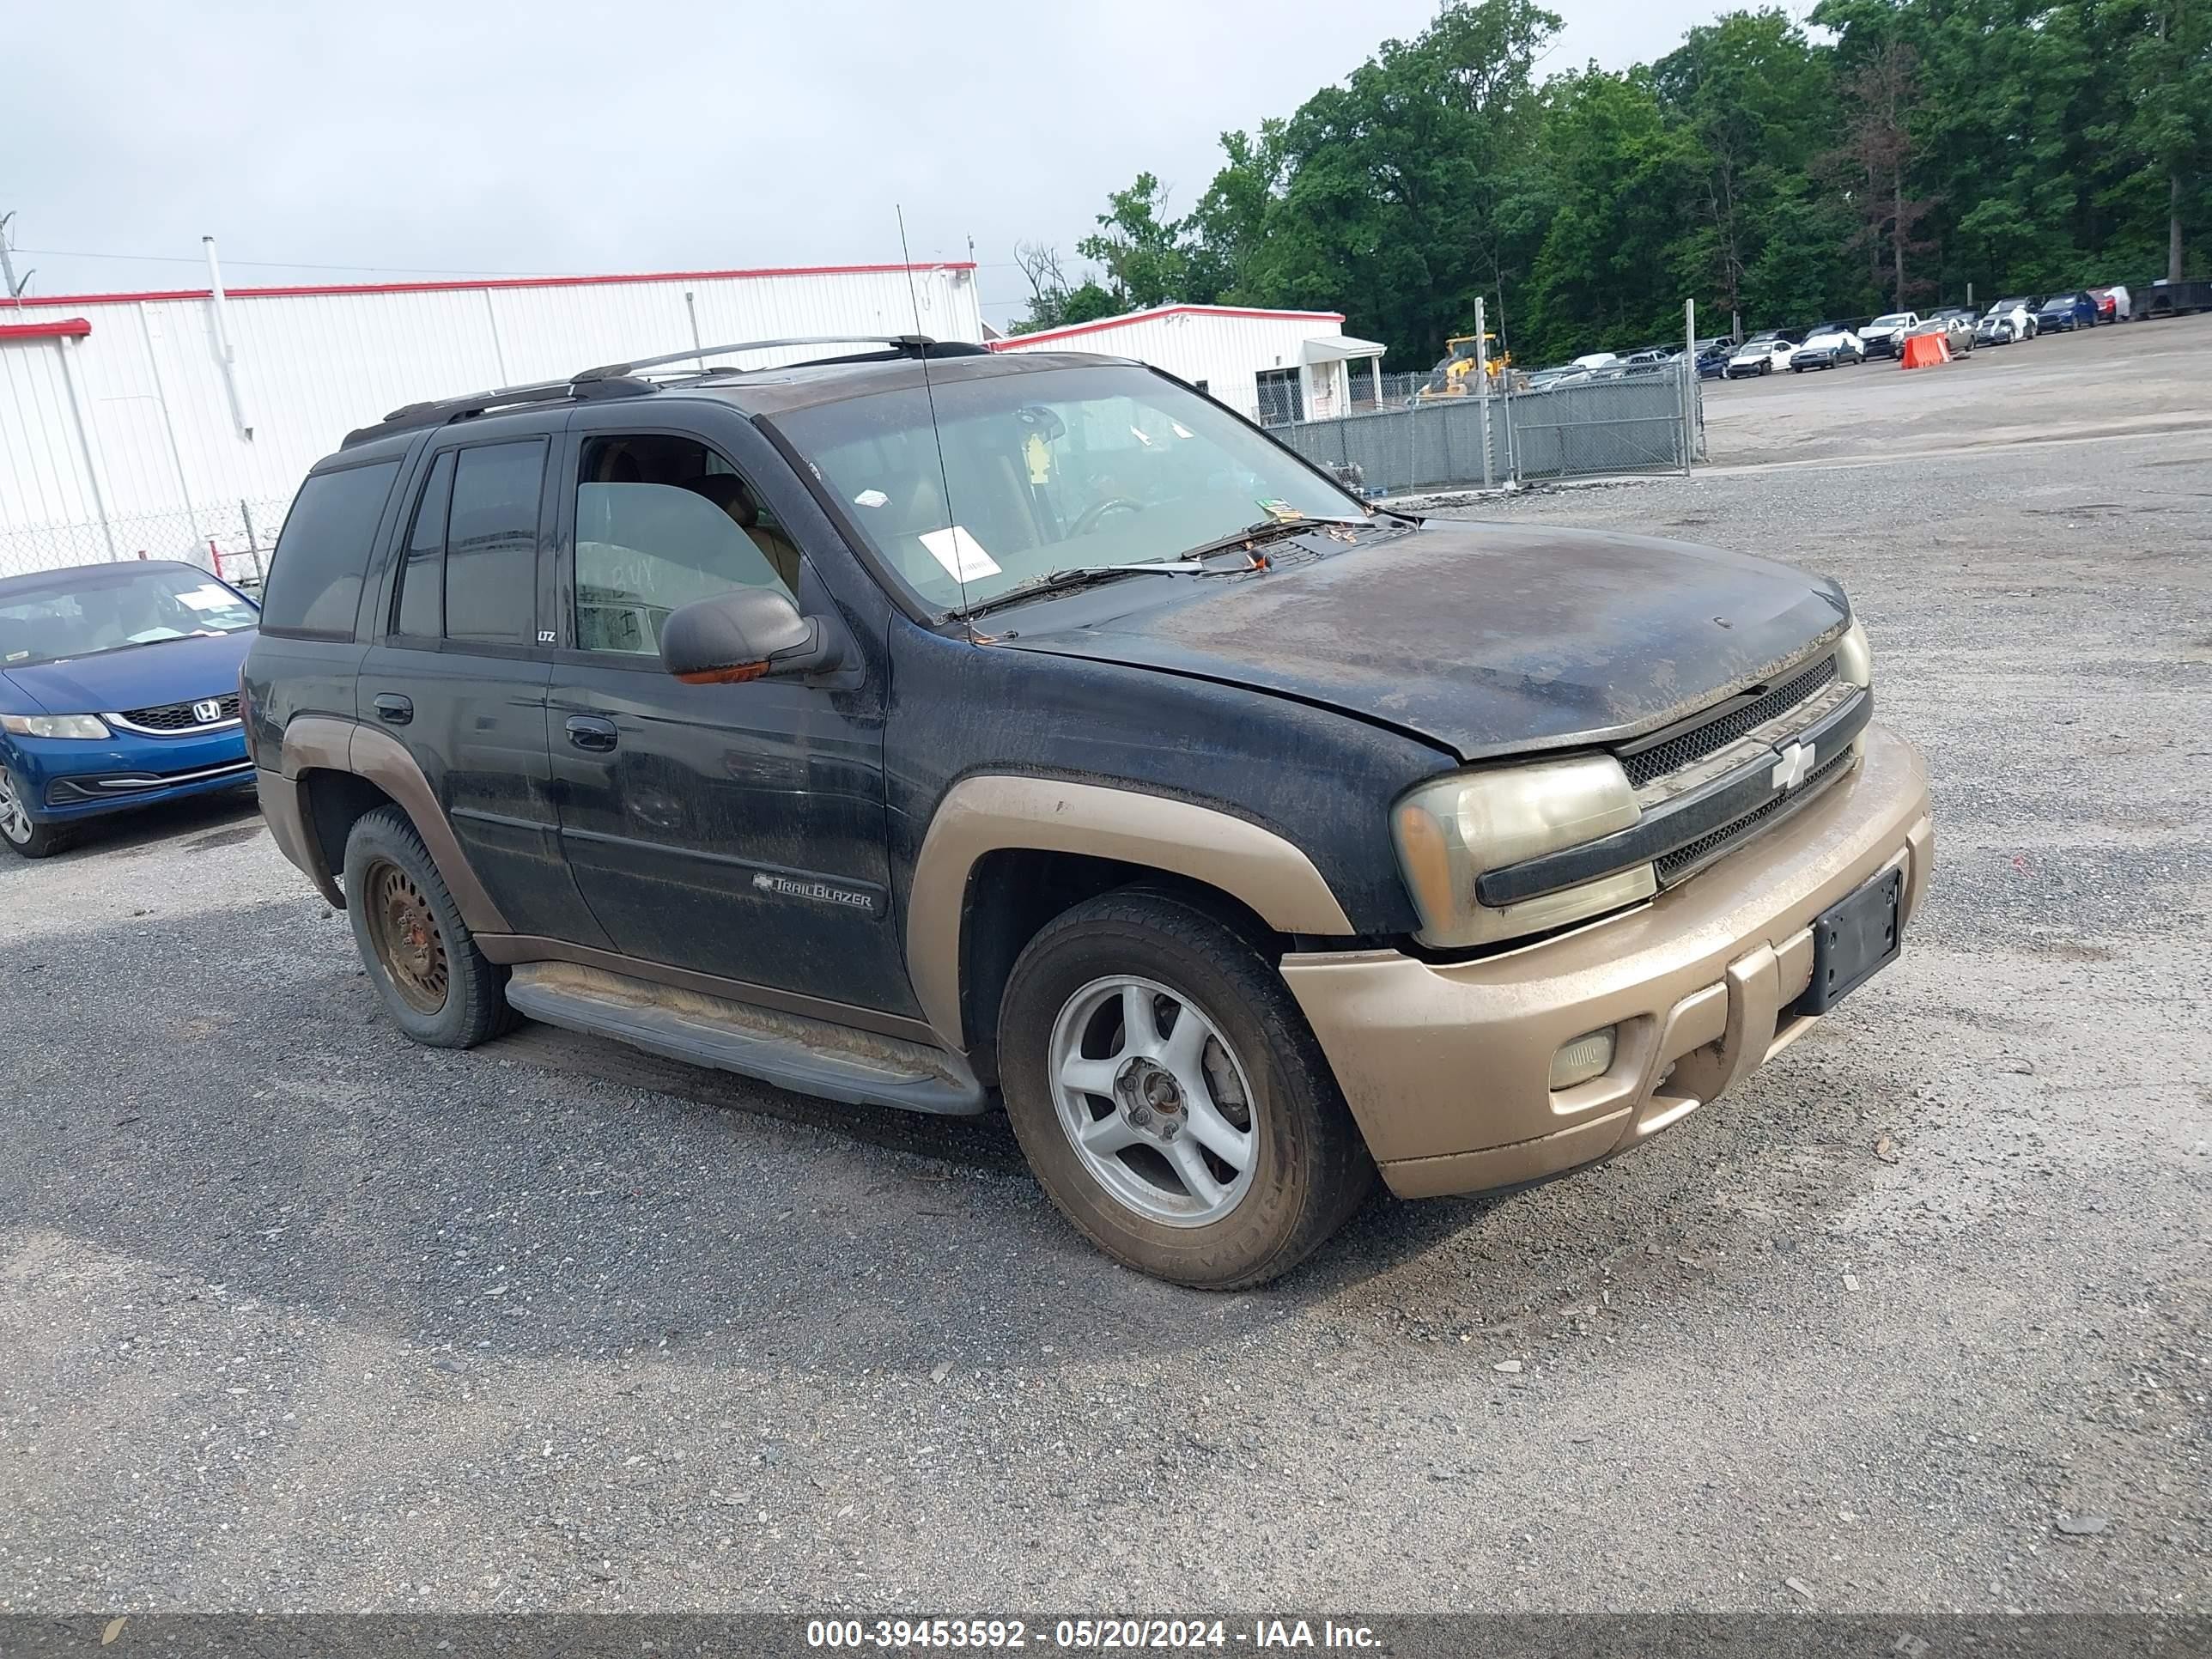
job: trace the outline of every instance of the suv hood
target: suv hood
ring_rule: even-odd
[[[229,695],[236,691],[240,668],[258,631],[249,627],[227,634],[193,635],[55,661],[7,667],[3,677],[48,713],[106,713]]]
[[[1468,761],[1516,751],[1618,740],[1668,724],[1730,692],[1758,683],[1844,628],[1850,607],[1837,585],[1764,560],[1689,544],[1608,532],[1433,520],[1418,531],[1293,564],[1298,544],[1280,544],[1278,568],[1249,576],[1189,578],[1142,585],[1153,603],[1101,621],[1051,628],[1048,605],[1001,647],[1077,656],[1243,685],[1340,710],[1425,738]]]

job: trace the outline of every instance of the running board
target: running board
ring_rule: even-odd
[[[554,1025],[617,1040],[668,1058],[732,1072],[797,1091],[854,1104],[876,1105],[939,1115],[973,1115],[986,1109],[986,1091],[959,1055],[823,1021],[665,987],[609,971],[566,963],[538,963],[514,967],[506,992],[507,1002],[526,1017]]]

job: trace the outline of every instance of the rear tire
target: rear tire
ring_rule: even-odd
[[[74,838],[74,827],[40,822],[31,817],[27,804],[30,795],[11,769],[0,765],[0,842],[18,855],[28,859],[41,859],[66,848]]]
[[[1001,1088],[1008,1117],[1034,1173],[1060,1210],[1103,1252],[1129,1267],[1185,1285],[1226,1291],[1263,1284],[1289,1270],[1333,1235],[1372,1188],[1376,1172],[1318,1044],[1271,959],[1244,934],[1178,895],[1129,888],[1081,903],[1047,925],[1021,954],[1003,1000],[1000,1030]]]
[[[346,842],[343,884],[349,916],[363,965],[387,1011],[409,1037],[428,1046],[466,1049],[511,1029],[520,1018],[504,999],[507,971],[483,957],[413,824],[397,807],[384,807],[366,814],[355,823]]]

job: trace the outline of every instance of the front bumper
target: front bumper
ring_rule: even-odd
[[[71,822],[138,806],[252,785],[254,776],[240,728],[235,725],[205,732],[167,738],[143,737],[119,731],[106,742],[12,737],[8,740],[12,763],[24,787],[25,804],[34,819],[43,822]]]
[[[1722,1094],[1811,1027],[1814,1018],[1791,1011],[1809,981],[1814,951],[1810,924],[1820,912],[1892,866],[1905,872],[1905,917],[1917,914],[1932,875],[1934,844],[1924,766],[1910,744],[1878,725],[1867,727],[1860,764],[1808,806],[1642,908],[1517,951],[1452,965],[1435,965],[1394,951],[1295,954],[1283,958],[1283,975],[1317,1036],[1385,1180],[1401,1197],[1431,1196],[1518,1184],[1613,1154],[1668,1126]],[[1559,1091],[1549,1088],[1551,1060],[1563,1043],[1610,1025],[1618,1028],[1614,1061],[1603,1076]]]

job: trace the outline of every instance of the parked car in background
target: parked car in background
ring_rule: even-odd
[[[1899,354],[1906,334],[1919,325],[1923,319],[1917,312],[1903,311],[1877,317],[1857,332],[1868,356],[1894,356]]]
[[[131,561],[61,569],[0,580],[0,842],[21,856],[37,858],[58,850],[88,820],[156,802],[252,785],[254,776],[241,733],[238,677],[259,617],[254,603],[194,565],[163,561]]]
[[[1538,392],[1589,383],[1596,377],[1590,369],[1567,363],[1537,370],[1528,374],[1521,390]]]
[[[1984,322],[1996,321],[2005,330],[2004,337],[1995,343],[2006,343],[2033,338],[2038,331],[2036,315],[2037,301],[2028,295],[2000,300],[1990,307],[1984,318]]]
[[[1723,337],[1698,342],[1695,371],[1700,380],[1720,378],[1724,373],[1727,363],[1735,349],[1735,342],[1729,338]]]
[[[2039,331],[2070,331],[2081,327],[2094,326],[2098,319],[2098,304],[2084,289],[2053,294],[2044,300],[2037,310],[2036,321]]]
[[[1622,358],[1610,351],[1582,355],[1572,361],[1571,367],[1595,373],[1619,368],[1622,363]]]
[[[1906,338],[1922,334],[1944,337],[1954,357],[1970,354],[1975,343],[1975,325],[1969,316],[1957,311],[1934,314],[1907,332]]]
[[[2099,321],[2105,323],[2113,323],[2130,319],[2132,314],[2131,295],[2125,285],[2112,285],[2087,290],[2099,307]]]
[[[1808,334],[1804,343],[1792,352],[1789,365],[1794,374],[1814,368],[1835,368],[1845,363],[1861,363],[1865,360],[1865,349],[1857,334],[1837,324],[1823,324]]]
[[[1656,348],[1650,348],[1633,353],[1621,361],[1621,373],[1632,375],[1655,374],[1663,370],[1679,360],[1680,351]]]
[[[1767,331],[1749,337],[1729,356],[1724,372],[1727,379],[1741,378],[1771,374],[1776,368],[1789,368],[1797,340],[1787,331]]]

